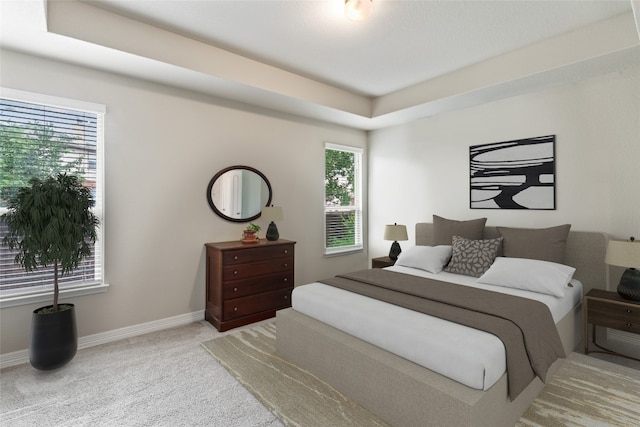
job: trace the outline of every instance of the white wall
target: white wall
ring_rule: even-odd
[[[581,82],[448,113],[400,126],[372,132],[369,143],[369,250],[371,257],[386,255],[391,244],[382,240],[384,225],[395,222],[408,225],[409,242],[400,243],[403,247],[413,245],[415,222],[431,221],[433,214],[455,219],[488,218],[488,225],[542,227],[571,222],[573,230],[602,231],[616,238],[640,237],[640,70],[636,67]],[[556,211],[482,210],[469,208],[469,145],[556,134]]]
[[[105,278],[111,286],[107,293],[76,298],[69,301],[75,303],[80,337],[203,310],[205,297],[204,242],[238,240],[244,225],[223,221],[208,206],[205,195],[208,182],[223,167],[239,164],[255,167],[267,176],[273,188],[273,203],[283,207],[285,219],[277,224],[282,238],[296,241],[296,285],[354,269],[366,268],[369,260],[366,253],[330,258],[323,257],[324,142],[332,142],[366,148],[365,132],[265,112],[231,102],[120,76],[7,51],[2,51],[0,86],[107,105],[106,148]],[[39,305],[1,308],[1,350],[3,354],[27,348],[31,311]],[[266,229],[267,223],[257,220]]]

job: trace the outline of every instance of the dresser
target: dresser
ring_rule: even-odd
[[[206,300],[205,319],[215,326],[220,332],[275,316],[276,310],[291,306],[291,294],[294,284],[294,246],[296,242],[280,239],[276,241],[260,240],[256,243],[243,243],[239,241],[206,243]]]

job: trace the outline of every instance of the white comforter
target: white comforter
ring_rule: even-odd
[[[485,390],[491,387],[506,371],[505,349],[502,341],[492,334],[464,326],[317,282],[294,288],[291,305],[295,310],[407,359],[438,373],[475,389]],[[541,301],[548,306],[556,324],[581,301],[582,284],[575,279],[571,281],[573,285],[563,298],[531,292],[477,283],[475,278],[444,272],[436,274],[407,267],[396,266],[387,268],[396,271],[524,297]]]

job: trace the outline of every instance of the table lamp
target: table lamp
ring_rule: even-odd
[[[620,296],[626,299],[640,301],[640,270],[635,268],[640,266],[640,243],[635,241],[634,237],[626,241],[614,240],[609,240],[605,259],[605,263],[626,268],[617,287],[617,291]]]
[[[275,241],[279,239],[279,233],[276,225],[274,221],[278,221],[283,220],[283,212],[282,207],[275,207],[272,205],[271,207],[267,207],[263,208],[261,215],[263,218],[270,222],[267,229],[266,236],[267,240],[271,241]]]
[[[395,223],[392,225],[385,225],[384,240],[388,240],[393,241],[390,250],[389,254],[389,258],[395,261],[398,257],[401,252],[401,248],[398,241],[404,241],[408,240],[407,231],[405,225],[398,225]]]

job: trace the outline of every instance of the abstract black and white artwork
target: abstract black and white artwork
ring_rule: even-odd
[[[545,136],[473,146],[470,147],[470,209],[524,209],[551,210],[555,209],[555,135]]]

